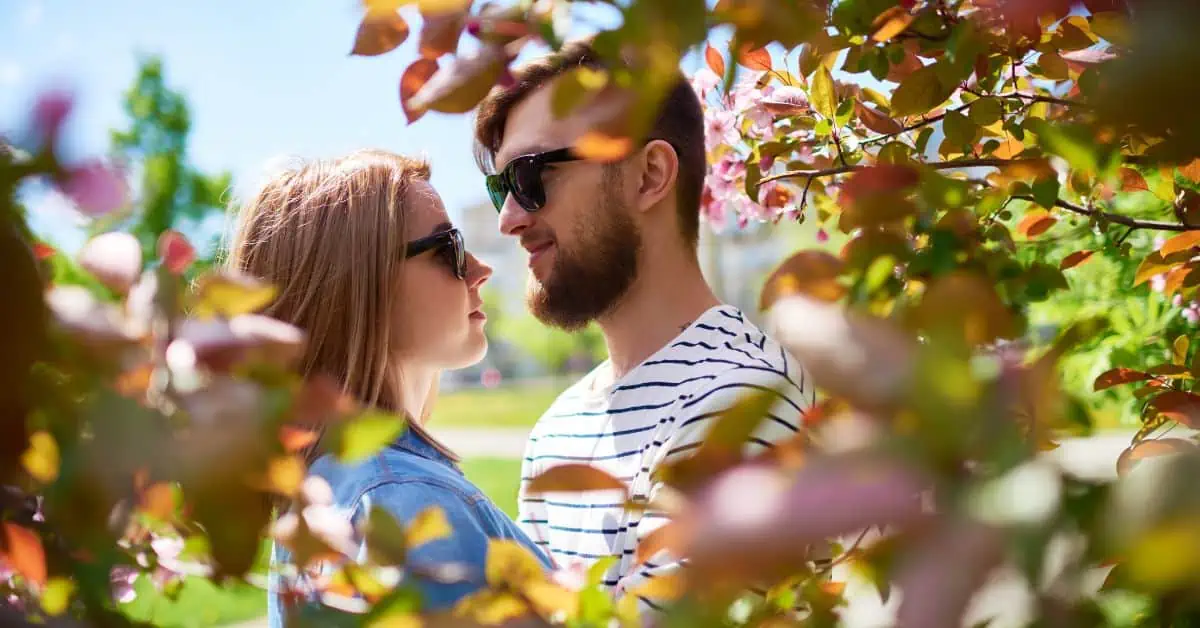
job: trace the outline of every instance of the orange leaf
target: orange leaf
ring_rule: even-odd
[[[738,63],[748,68],[756,70],[769,71],[772,69],[772,61],[769,52],[763,47],[752,49],[745,45],[738,56]]]
[[[577,139],[573,148],[582,158],[605,162],[616,161],[628,155],[633,146],[633,142],[627,137],[615,137],[593,130],[586,133]]]
[[[420,58],[408,66],[400,79],[400,98],[402,106],[409,124],[414,123],[424,115],[425,110],[415,110],[409,107],[408,102],[438,70],[438,65],[435,60],[428,58]]]
[[[285,450],[289,452],[295,452],[303,448],[317,440],[317,431],[285,425],[280,427],[279,432],[279,438]]]
[[[25,528],[9,522],[3,522],[4,544],[2,556],[11,567],[29,581],[39,586],[44,585],[47,580],[47,569],[45,559],[45,553],[40,538],[33,532]]]
[[[1149,404],[1156,413],[1184,426],[1195,429],[1200,427],[1200,396],[1193,394],[1175,390],[1170,390],[1155,397]]]
[[[44,243],[38,242],[33,245],[33,252],[37,260],[44,260],[54,255],[58,252],[53,247]]]
[[[809,250],[798,252],[785,261],[767,278],[760,296],[759,309],[765,311],[780,298],[791,295],[804,294],[826,301],[836,301],[846,294],[846,288],[836,281],[844,265],[840,259],[824,251]]]
[[[1200,231],[1187,231],[1174,236],[1165,241],[1158,251],[1164,257],[1176,252],[1190,249],[1196,246],[1200,246]]]
[[[435,60],[445,54],[453,53],[456,51],[466,23],[467,16],[466,12],[450,13],[424,16],[424,23],[421,29],[418,48],[421,56],[426,58]]]
[[[1118,367],[1109,370],[1103,373],[1096,378],[1093,385],[1093,390],[1098,391],[1106,389],[1114,386],[1132,382],[1143,381],[1150,379],[1150,375],[1144,372],[1128,368]]]
[[[1065,270],[1079,265],[1089,260],[1094,253],[1094,251],[1081,250],[1072,253],[1065,257],[1060,264],[1060,270]]]
[[[874,31],[871,37],[875,42],[885,42],[890,40],[901,33],[909,27],[916,17],[903,7],[898,5],[890,8],[879,15],[872,24]]]
[[[1122,183],[1122,188],[1127,191],[1149,190],[1147,183],[1143,176],[1136,170],[1129,168],[1122,168],[1120,171]]]
[[[147,488],[141,496],[141,510],[158,519],[166,521],[170,519],[175,510],[175,495],[171,485],[164,482],[158,482]]]
[[[579,463],[569,463],[550,468],[530,480],[525,492],[531,493],[558,492],[564,491],[571,492],[605,490],[620,490],[627,493],[627,488],[623,482],[615,477],[595,467]]]
[[[827,595],[834,597],[840,597],[844,593],[845,587],[845,582],[829,581],[823,582],[819,585],[821,591]]]
[[[639,564],[650,559],[663,550],[676,554],[686,541],[686,529],[683,522],[678,520],[668,522],[650,533],[637,544],[635,562]]]
[[[359,26],[351,55],[366,56],[377,56],[393,50],[407,39],[409,32],[409,26],[400,14],[393,11],[370,11],[363,19]]]
[[[1024,150],[1024,146],[1022,142],[1016,139],[1006,132],[1005,137],[992,153],[993,156],[999,159],[1011,159]]]
[[[859,102],[855,102],[855,111],[864,126],[877,133],[888,135],[902,132],[903,128],[897,121]]]
[[[1167,273],[1163,286],[1163,292],[1165,296],[1171,296],[1180,289],[1188,278],[1194,267],[1190,265],[1175,267]]]
[[[1153,252],[1147,256],[1139,266],[1136,272],[1133,287],[1137,286],[1160,274],[1166,273],[1178,265],[1189,260],[1190,256],[1184,252],[1178,252],[1168,255],[1164,255],[1159,252]]]
[[[1197,158],[1188,164],[1179,168],[1179,173],[1186,178],[1194,182],[1200,183],[1200,158]]]
[[[1161,438],[1145,440],[1132,445],[1121,453],[1116,464],[1118,475],[1125,475],[1136,462],[1147,458],[1175,453],[1194,451],[1197,447],[1193,441],[1177,438]]]
[[[718,76],[724,76],[726,69],[724,58],[711,44],[706,44],[705,57],[708,67]]]
[[[1027,237],[1034,237],[1043,233],[1055,224],[1058,220],[1042,209],[1028,212],[1021,220],[1017,227],[1017,231]]]

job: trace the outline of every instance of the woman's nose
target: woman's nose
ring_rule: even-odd
[[[468,263],[467,276],[468,285],[473,288],[481,285],[487,281],[491,276],[493,272],[493,268],[469,252],[467,254]]]

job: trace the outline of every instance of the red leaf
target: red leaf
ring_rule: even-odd
[[[1144,440],[1131,446],[1122,452],[1117,461],[1116,466],[1118,475],[1123,476],[1139,461],[1147,458],[1176,453],[1193,451],[1197,449],[1197,445],[1193,441],[1177,438],[1161,438]]]
[[[1179,172],[1180,174],[1193,182],[1200,182],[1200,158],[1197,158],[1188,164],[1179,168]]]
[[[738,56],[738,63],[748,68],[756,70],[769,71],[772,69],[772,62],[770,54],[765,47],[751,49],[745,45]]]
[[[33,245],[33,252],[37,260],[43,260],[53,256],[58,252],[50,245],[40,242],[38,242]]]
[[[622,481],[595,467],[580,463],[569,463],[552,467],[531,479],[526,489],[527,493],[560,492],[558,491],[576,492],[602,490],[614,490],[627,491],[627,487]]]
[[[167,230],[160,236],[158,244],[158,254],[169,271],[175,274],[180,274],[196,259],[195,250],[185,237],[177,231]]]
[[[718,76],[724,77],[726,69],[724,58],[711,44],[706,44],[705,57],[708,67]]]
[[[1094,253],[1094,251],[1081,250],[1072,253],[1065,257],[1060,264],[1060,270],[1065,270],[1079,265],[1089,260]]]
[[[839,202],[843,204],[852,204],[858,199],[868,195],[883,194],[904,190],[918,184],[919,176],[915,169],[906,166],[890,164],[879,164],[859,170],[842,184]]]
[[[1180,391],[1172,390],[1163,393],[1154,398],[1149,405],[1156,413],[1187,427],[1195,429],[1200,427],[1200,396]]]
[[[1038,210],[1027,213],[1020,222],[1017,227],[1017,231],[1028,237],[1034,237],[1043,233],[1056,223],[1058,220],[1043,210]]]
[[[1135,170],[1130,168],[1122,168],[1120,171],[1122,183],[1122,188],[1127,191],[1149,190],[1147,183],[1141,174]]]
[[[1174,236],[1165,241],[1159,249],[1159,253],[1164,257],[1176,252],[1187,250],[1200,245],[1200,231],[1189,231]]]
[[[855,102],[855,111],[862,123],[869,129],[877,133],[888,135],[900,133],[904,128],[895,120],[859,102]]]
[[[1144,372],[1128,368],[1118,367],[1105,372],[1098,376],[1095,380],[1093,386],[1093,391],[1100,391],[1114,386],[1132,382],[1143,381],[1150,379],[1150,375]]]
[[[400,98],[402,106],[409,124],[414,123],[424,115],[424,110],[415,110],[409,107],[409,101],[426,83],[438,71],[438,65],[436,61],[430,58],[420,58],[407,67],[400,80]]]
[[[25,528],[9,522],[3,522],[4,540],[3,557],[8,564],[25,578],[39,586],[45,585],[47,578],[47,572],[44,549],[40,539],[35,533]]]
[[[377,56],[393,50],[406,40],[409,34],[409,26],[400,14],[393,11],[369,11],[359,25],[351,55],[366,56]]]

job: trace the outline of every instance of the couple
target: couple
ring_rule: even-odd
[[[499,213],[499,228],[529,252],[529,307],[544,323],[572,331],[596,320],[605,337],[610,358],[560,395],[533,428],[523,461],[518,523],[512,521],[460,473],[455,455],[425,431],[440,371],[476,364],[487,351],[479,290],[493,270],[469,253],[429,181],[429,166],[414,159],[366,150],[332,162],[313,163],[273,179],[245,206],[230,258],[235,267],[279,286],[278,298],[266,313],[306,329],[311,339],[303,363],[305,373],[333,375],[360,402],[404,414],[410,425],[396,442],[366,462],[345,466],[317,450],[309,472],[329,481],[336,505],[355,520],[380,505],[404,524],[432,505],[443,509],[453,530],[452,536],[419,547],[409,557],[414,564],[460,563],[482,575],[489,538],[517,540],[537,556],[547,569],[577,570],[610,555],[616,559],[604,576],[604,585],[617,597],[681,566],[680,559],[663,554],[636,565],[636,544],[668,519],[661,512],[626,512],[620,499],[600,493],[528,494],[528,480],[556,464],[589,463],[625,481],[633,498],[654,498],[657,468],[697,448],[715,417],[745,394],[768,387],[781,391],[778,401],[746,445],[752,453],[794,435],[813,396],[796,362],[733,307],[719,302],[703,278],[697,257],[699,211],[706,166],[701,104],[682,74],[664,104],[647,142],[618,163],[577,160],[568,149],[586,128],[581,122],[552,115],[552,81],[572,67],[599,63],[587,44],[579,43],[520,68],[510,86],[495,89],[479,107],[475,133],[485,168],[500,173],[487,177],[489,195]],[[470,584],[443,584],[417,576],[413,576],[425,599],[425,610],[445,610],[475,588]],[[281,595],[270,594],[270,625],[281,626],[288,609]],[[644,613],[663,602],[639,597]],[[287,556],[277,548],[273,563]]]

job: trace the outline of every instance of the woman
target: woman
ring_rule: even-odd
[[[464,564],[473,583],[482,580],[489,538],[517,539],[549,567],[548,559],[457,467],[458,458],[423,429],[441,370],[466,367],[483,359],[487,346],[479,289],[492,273],[489,267],[465,251],[460,233],[451,225],[440,198],[429,183],[429,168],[424,162],[380,151],[360,151],[337,160],[311,162],[271,178],[241,210],[229,260],[236,269],[271,282],[280,292],[265,313],[304,329],[308,336],[303,374],[330,376],[363,406],[380,408],[409,418],[404,434],[378,455],[360,464],[344,465],[315,448],[309,472],[325,479],[333,490],[334,504],[357,522],[377,506],[386,509],[403,525],[433,505],[443,510],[453,531],[451,537],[422,545],[408,553],[408,565]],[[479,585],[470,583],[444,584],[411,573],[423,596],[425,610],[444,610]],[[269,623],[281,627],[285,609],[278,594],[270,594]],[[272,556],[273,568],[287,562],[287,552],[276,546]]]

